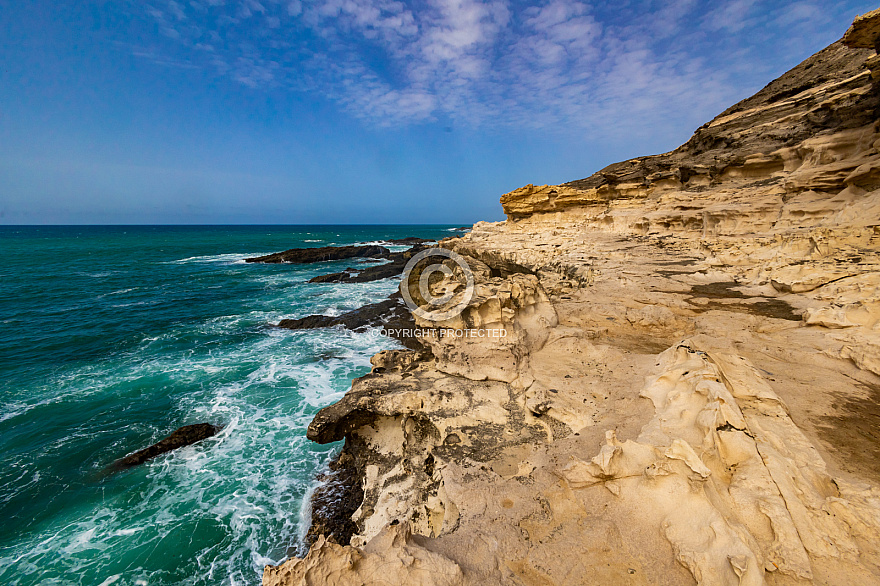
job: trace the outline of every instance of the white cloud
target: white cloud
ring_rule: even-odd
[[[168,9],[169,13],[179,20],[185,20],[186,16],[183,10],[178,3],[173,0],[168,1]]]
[[[541,0],[531,7],[514,9],[511,0],[428,0],[418,5],[391,0],[201,0],[186,4],[167,0],[147,10],[165,32],[202,57],[204,65],[249,87],[281,86],[317,92],[336,102],[353,115],[379,125],[416,123],[447,118],[474,125],[512,124],[521,126],[637,129],[667,113],[671,125],[716,112],[738,91],[726,78],[732,71],[740,76],[753,56],[739,44],[725,55],[729,63],[710,62],[705,56],[723,38],[731,39],[760,22],[779,27],[798,26],[817,15],[815,0],[792,2],[758,17],[756,0],[717,1],[708,13],[698,0],[659,0],[624,3],[612,10],[600,3],[574,0]],[[190,24],[196,20],[204,31]]]
[[[733,0],[725,4],[721,4],[706,17],[705,24],[708,29],[716,31],[726,29],[731,32],[739,32],[749,24],[749,14],[758,0]]]

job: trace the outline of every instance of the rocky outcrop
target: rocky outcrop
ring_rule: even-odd
[[[213,436],[221,430],[223,426],[218,426],[208,423],[201,423],[181,427],[166,437],[152,445],[118,460],[111,465],[111,469],[120,470],[138,465],[166,453],[198,442]]]
[[[389,249],[376,245],[365,245],[363,246],[345,246],[335,247],[331,246],[314,248],[299,248],[257,257],[246,258],[245,261],[249,263],[264,263],[268,264],[291,263],[301,264],[328,261],[343,260],[354,258],[388,258],[391,253]]]
[[[369,304],[337,316],[319,315],[310,315],[302,318],[284,319],[277,324],[279,328],[294,330],[311,329],[341,326],[353,331],[362,331],[372,328],[382,328],[406,346],[420,349],[422,345],[410,334],[415,328],[415,323],[410,312],[405,305],[398,292],[387,299],[373,304]]]
[[[278,568],[266,567],[262,583],[267,586],[280,586],[288,584],[332,584],[338,586],[357,586],[391,584],[421,585],[425,584],[455,586],[466,584],[461,568],[451,560],[418,544],[405,526],[399,525],[387,529],[362,549],[341,546],[321,538],[313,545],[305,559]]]
[[[439,243],[464,259],[474,280],[471,295],[454,265],[428,285],[467,303],[462,313],[435,321],[417,314],[416,323],[434,332],[505,331],[501,337],[428,336],[421,339],[424,349],[379,353],[370,374],[355,381],[343,400],[318,412],[307,433],[317,442],[346,440],[341,457],[362,496],[341,545],[318,539],[307,556],[266,569],[265,584],[341,583],[826,585],[880,584],[880,407],[880,127],[876,121],[880,95],[872,77],[878,13],[857,19],[848,35],[697,130],[692,140],[670,153],[618,163],[582,180],[558,186],[528,186],[501,197],[508,221],[476,224],[468,234]]]
[[[697,130],[689,141],[671,153],[637,158],[609,166],[587,178],[557,186],[526,186],[501,197],[504,212],[513,220],[535,215],[575,210],[597,228],[644,233],[694,232],[711,234],[740,233],[771,228],[790,209],[797,219],[821,218],[825,220],[860,197],[861,190],[872,191],[878,184],[875,175],[877,130],[875,126],[880,97],[868,67],[875,53],[864,40],[877,18],[873,12],[857,22],[848,35],[858,42],[843,39],[814,55],[754,95],[728,109]],[[840,199],[824,198],[821,210],[807,193],[842,191],[849,189]],[[803,210],[808,201],[813,209]]]
[[[391,239],[384,241],[389,244],[394,245],[420,245],[428,243],[434,241],[418,237],[404,237],[406,238],[395,239]]]
[[[404,239],[404,244],[415,243],[410,249],[402,252],[390,253],[387,257],[389,262],[379,265],[363,269],[349,268],[341,272],[317,276],[311,279],[309,283],[357,283],[368,282],[398,276],[402,273],[408,261],[416,254],[427,248],[413,241],[422,239],[413,237]]]
[[[880,8],[868,13],[856,17],[852,25],[845,34],[842,40],[846,46],[854,48],[865,48],[874,50],[880,52],[880,14]]]

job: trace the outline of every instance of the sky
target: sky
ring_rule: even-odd
[[[412,223],[463,224],[504,219],[498,197],[525,184],[556,184],[583,178],[615,161],[675,149],[700,125],[840,37],[856,15],[876,8],[876,2],[800,0],[631,1],[519,0],[140,0],[1,1],[0,6],[0,224],[221,224]]]

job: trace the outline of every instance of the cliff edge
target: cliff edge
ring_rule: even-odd
[[[858,18],[844,37],[703,126],[676,151],[617,163],[581,180],[555,186],[526,186],[501,197],[507,222],[477,224],[469,234],[440,243],[464,258],[475,281],[463,312],[443,319],[414,316],[424,329],[504,330],[503,338],[424,337],[425,349],[386,351],[373,357],[373,372],[355,381],[343,400],[321,411],[309,427],[309,437],[321,443],[346,440],[335,467],[348,482],[338,522],[317,523],[309,554],[265,569],[263,585],[336,584],[691,584],[720,585],[880,584],[880,62],[880,9]],[[452,268],[436,286],[461,293]]]

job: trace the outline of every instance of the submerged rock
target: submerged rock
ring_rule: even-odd
[[[215,435],[222,430],[222,426],[218,426],[208,423],[200,423],[181,427],[165,438],[150,446],[116,461],[111,465],[111,469],[123,469],[138,465],[165,453],[193,444]]]
[[[269,264],[290,263],[300,264],[356,258],[387,258],[392,254],[386,247],[375,245],[366,245],[364,246],[347,246],[335,247],[331,246],[314,248],[299,248],[257,257],[246,258],[245,261],[249,263],[265,263]]]

